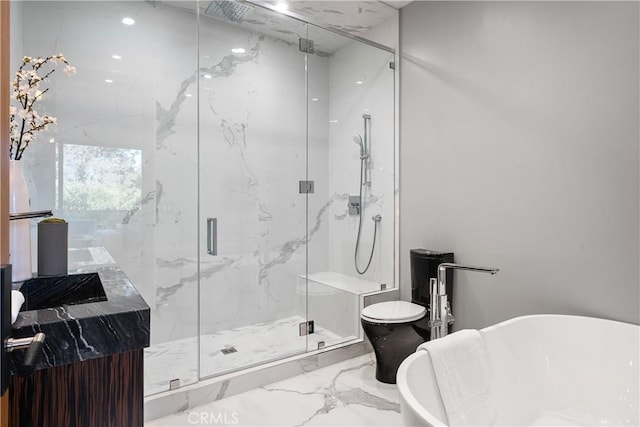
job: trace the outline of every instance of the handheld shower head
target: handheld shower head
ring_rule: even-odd
[[[366,156],[365,149],[365,148],[362,137],[358,134],[354,134],[353,137],[353,142],[359,145],[360,147],[360,155],[361,159],[365,157]]]

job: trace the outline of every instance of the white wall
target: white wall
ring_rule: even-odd
[[[457,272],[454,311],[457,328],[479,328],[513,316],[532,313],[563,313],[595,316],[639,323],[639,4],[635,2],[414,2],[401,10],[402,83],[401,92],[401,282],[403,299],[410,299],[409,249],[418,247],[454,251],[459,263],[501,267],[498,276]]]

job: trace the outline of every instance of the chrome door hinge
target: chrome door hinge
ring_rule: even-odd
[[[389,62],[389,68],[394,70],[396,69],[396,65],[395,62],[391,61],[393,62]]]
[[[303,38],[299,38],[299,49],[301,52],[314,54],[314,44],[313,40]]]
[[[314,193],[314,181],[312,180],[301,180],[303,181],[299,181],[299,193],[302,194],[309,194]]]
[[[315,333],[314,332],[314,322],[315,321],[311,320],[309,321],[300,323],[299,326],[299,336],[303,336]]]

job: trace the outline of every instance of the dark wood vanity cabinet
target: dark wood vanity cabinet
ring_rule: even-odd
[[[37,370],[31,377],[13,376],[10,382],[10,415],[11,427],[143,427],[143,350],[140,349],[74,363]]]

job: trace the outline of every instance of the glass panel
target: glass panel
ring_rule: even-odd
[[[299,38],[306,38],[305,24],[261,8],[232,2],[215,2],[202,5],[200,23],[200,288],[201,337],[200,360],[201,377],[207,377],[306,351],[306,338],[299,335],[299,324],[306,321],[306,227],[305,220],[306,196],[299,193],[299,180],[306,180],[306,141],[305,54],[299,50]]]
[[[151,307],[151,347],[145,351],[145,395],[169,390],[170,383],[185,385],[197,381],[197,229],[197,130],[196,125],[197,19],[195,2],[176,2],[175,6],[159,2],[66,2],[12,2],[12,69],[17,70],[23,55],[44,57],[62,52],[78,73],[69,79],[59,69],[54,74],[37,112],[57,117],[57,125],[41,135],[29,146],[22,159],[28,171],[33,210],[55,208],[54,215],[68,219],[70,249],[93,248],[85,253],[105,254],[97,248],[105,248],[112,259],[126,274]],[[108,257],[99,259],[78,259],[84,269],[110,262]],[[128,25],[123,22],[124,17],[132,18]]]
[[[316,192],[309,199],[309,238],[308,316],[315,322],[316,335],[309,340],[309,350],[317,349],[319,341],[326,346],[342,343],[359,337],[360,296],[364,294],[379,291],[382,285],[392,288],[394,280],[394,72],[390,65],[394,54],[310,25],[308,32],[315,45],[315,53],[308,58],[309,82],[309,177],[315,181]],[[355,254],[357,244],[358,250],[357,262]],[[371,219],[378,216],[381,221]]]

